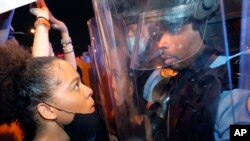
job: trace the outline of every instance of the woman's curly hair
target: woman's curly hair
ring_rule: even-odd
[[[9,124],[17,120],[20,121],[21,126],[25,133],[27,135],[29,131],[34,130],[35,126],[29,126],[34,123],[33,122],[32,118],[27,111],[23,101],[18,94],[16,79],[26,61],[32,57],[30,53],[22,47],[20,46],[8,46],[0,45],[0,105],[0,124]]]
[[[31,54],[25,50],[21,47],[17,46],[12,46],[4,47],[0,46],[0,104],[1,102],[0,111],[0,123],[5,122],[10,122],[16,119],[21,110],[19,107],[17,97],[17,90],[15,84],[15,77],[27,59],[31,58]]]

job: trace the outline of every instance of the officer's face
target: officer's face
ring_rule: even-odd
[[[161,58],[164,59],[164,63],[167,65],[171,65],[174,68],[179,69],[185,67],[189,65],[193,62],[193,56],[195,56],[199,51],[199,49],[202,45],[202,40],[198,31],[193,30],[192,25],[193,24],[189,23],[180,28],[177,33],[174,34],[166,31],[163,34],[159,40],[157,44],[158,49],[162,49],[162,53]]]

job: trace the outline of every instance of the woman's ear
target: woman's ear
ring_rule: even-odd
[[[39,103],[37,106],[38,113],[40,114],[42,118],[51,120],[56,119],[57,115],[55,112],[54,108],[53,108],[50,106],[44,103]]]

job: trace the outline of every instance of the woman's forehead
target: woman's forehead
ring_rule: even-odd
[[[58,71],[63,71],[72,67],[67,61],[59,59],[57,59],[53,62],[53,66],[54,68],[60,70]]]
[[[51,78],[52,77],[58,81],[60,81],[61,84],[64,85],[66,84],[67,85],[71,83],[73,79],[79,77],[78,73],[77,72],[70,63],[67,62],[63,60],[56,60],[53,65],[54,69],[54,73],[53,71]]]
[[[63,71],[65,67],[65,65],[63,61],[58,59],[58,60],[55,61],[53,65],[55,68],[56,69],[60,71]]]
[[[68,62],[64,60],[60,60],[62,61],[60,62],[59,63],[60,66],[59,66],[61,70],[66,70],[71,72],[69,73],[73,73],[78,75],[78,74],[77,70],[73,67],[73,65]]]
[[[59,60],[59,59],[53,62],[53,69],[54,71],[52,75],[54,75],[51,77],[57,77],[57,79],[69,79],[73,77],[76,77],[78,75],[76,71],[71,64],[66,61],[62,60]]]

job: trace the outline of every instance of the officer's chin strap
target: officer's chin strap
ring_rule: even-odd
[[[209,67],[209,68],[213,68],[211,69],[216,68],[222,65],[223,65],[228,61],[243,54],[250,54],[250,49],[246,49],[248,50],[242,51],[240,52],[231,56],[226,57],[228,56],[218,56]]]

